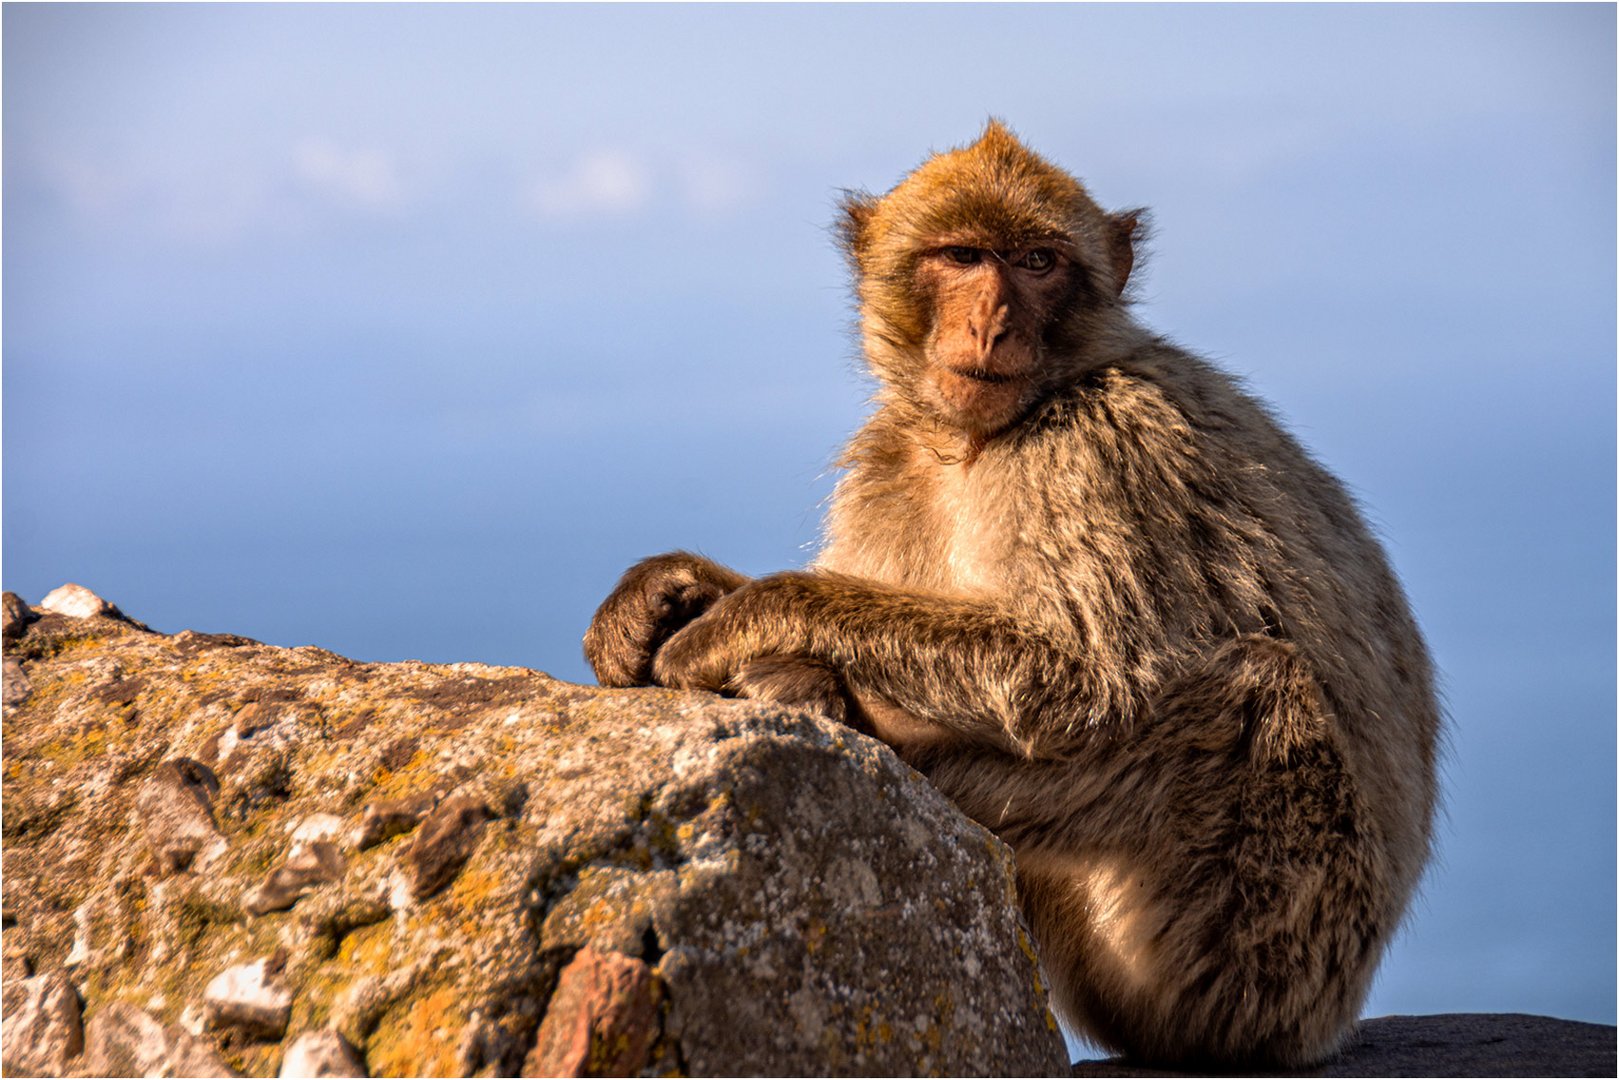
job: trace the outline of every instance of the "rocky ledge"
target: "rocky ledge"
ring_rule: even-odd
[[[153,633],[81,588],[67,586],[33,608],[6,594],[4,709],[4,1070],[9,1073],[117,1075],[565,1075],[841,1073],[1051,1075],[1069,1067],[1015,903],[1009,852],[876,742],[816,716],[702,695],[584,689],[529,670],[468,664],[358,664],[317,648],[274,648],[231,635]]]
[[[530,670],[469,664],[360,664],[317,648],[275,648],[229,634],[155,633],[87,590],[65,585],[35,607],[4,594],[3,1069],[7,1075],[1061,1075],[1071,1070],[1015,902],[1009,853],[876,742],[814,715],[702,695],[584,688]],[[1369,1021],[1353,1049],[1317,1075],[1511,1074],[1613,1075],[1613,1029],[1526,1017],[1422,1017]],[[1074,1065],[1073,1075],[1153,1075],[1117,1061]]]

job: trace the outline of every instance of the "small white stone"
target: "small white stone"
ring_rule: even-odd
[[[73,968],[89,960],[91,955],[90,939],[92,931],[92,901],[87,900],[74,910],[75,935],[69,953],[63,962],[65,967]]]
[[[251,1033],[279,1038],[285,1030],[291,1011],[291,995],[270,973],[265,958],[227,969],[213,979],[205,989],[204,1002],[209,1028],[238,1027]]]
[[[112,609],[109,603],[88,589],[73,583],[67,583],[48,594],[39,604],[40,609],[75,618],[85,618],[109,613]]]
[[[285,1078],[363,1077],[368,1076],[363,1062],[352,1046],[338,1033],[329,1029],[304,1032],[296,1038],[284,1053],[279,1076]]]
[[[336,815],[320,813],[302,819],[291,834],[291,843],[295,846],[333,840],[342,832],[345,824],[344,820]]]
[[[396,921],[403,925],[408,916],[408,912],[412,905],[412,898],[409,882],[403,874],[396,873],[387,878],[387,903],[394,913]]]
[[[188,1003],[183,1009],[176,1022],[178,1027],[185,1032],[193,1036],[202,1037],[207,1029],[207,1021],[203,1010],[194,1003]]]

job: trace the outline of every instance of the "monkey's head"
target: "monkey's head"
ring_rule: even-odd
[[[1075,178],[1031,152],[1001,123],[992,120],[973,145],[932,156],[883,197],[851,192],[844,200],[840,233],[857,278],[866,351],[876,375],[905,400],[977,441],[1008,428],[1054,389],[1074,379],[1086,366],[1086,347],[1122,310],[1122,296],[1133,264],[1139,212],[1105,213]]]

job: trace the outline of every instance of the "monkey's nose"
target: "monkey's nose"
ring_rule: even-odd
[[[968,329],[971,340],[977,345],[981,357],[987,356],[1009,333],[1007,308],[1003,307],[992,312],[985,312],[968,319]]]

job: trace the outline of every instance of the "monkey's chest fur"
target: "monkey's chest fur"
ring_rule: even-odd
[[[970,460],[942,458],[927,446],[861,460],[840,485],[829,518],[829,541],[817,565],[906,589],[990,601],[1066,640],[1137,685],[1156,680],[1176,658],[1240,634],[1275,632],[1283,607],[1311,608],[1316,601],[1295,586],[1306,575],[1280,558],[1276,538],[1315,513],[1289,504],[1263,460],[1243,460],[1243,450],[1211,443],[1164,388],[1119,373],[1048,405],[1045,415]],[[1255,407],[1254,420],[1269,427]]]
[[[1093,679],[1115,699],[1146,705],[1162,687],[1235,641],[1260,637],[1285,642],[1308,668],[1350,752],[1376,775],[1411,771],[1397,760],[1407,747],[1432,744],[1433,708],[1421,640],[1393,574],[1346,493],[1256,402],[1210,365],[1178,350],[1160,347],[1143,351],[1051,400],[1007,437],[991,442],[974,460],[957,460],[895,437],[896,425],[879,411],[851,445],[852,470],[839,482],[818,567],[918,592],[989,604],[1086,660]],[[1087,726],[1155,722],[1141,711],[1130,716],[1086,716]],[[1415,781],[1392,803],[1420,802]]]

